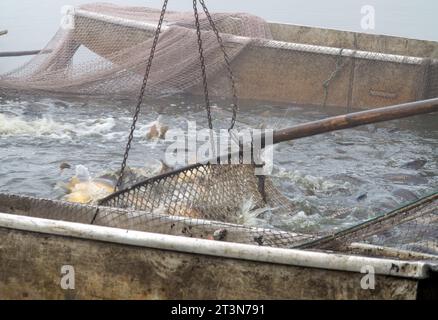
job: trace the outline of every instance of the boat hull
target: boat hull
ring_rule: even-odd
[[[163,235],[98,226],[5,214],[1,214],[0,225],[0,299],[7,299],[314,299],[411,299],[436,297],[438,289],[436,280],[423,263],[402,263],[381,259],[347,256],[287,249],[264,248],[251,245],[236,244]],[[360,283],[365,275],[359,271],[361,264],[375,266],[375,289],[363,289]],[[64,266],[72,266],[74,270],[74,289],[62,287]]]

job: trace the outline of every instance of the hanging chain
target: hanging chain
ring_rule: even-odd
[[[127,143],[117,183],[116,182],[115,190],[119,189],[122,184],[132,142],[143,100],[151,67],[158,41],[167,7],[168,0],[164,0],[164,1],[157,27],[155,31],[154,38],[141,88],[139,94]],[[229,130],[233,129],[236,121],[238,109],[237,98],[237,93],[234,76],[231,68],[230,59],[224,47],[223,41],[205,4],[204,0],[199,0],[212,29],[215,34],[221,50],[223,53],[226,67],[228,72],[232,90],[232,97],[233,101],[232,106],[232,118]],[[213,126],[211,112],[211,105],[209,97],[207,77],[204,54],[199,17],[197,6],[197,0],[193,0],[193,6],[198,44],[199,55],[203,84],[205,102],[205,106],[207,113],[208,126],[212,133]],[[216,153],[215,147],[213,145],[213,152]]]
[[[127,144],[125,150],[124,156],[121,167],[120,172],[117,183],[116,182],[115,190],[119,189],[122,184],[124,175],[131,146],[134,135],[134,133],[141,108],[141,105],[143,101],[148,79],[152,64],[159,37],[165,14],[167,7],[168,0],[164,0],[163,6],[161,12],[157,27],[155,31],[154,38],[146,68],[145,74],[143,80],[139,96],[137,102],[129,135]]]
[[[198,12],[197,5],[197,0],[193,0],[193,7],[195,20],[195,24],[197,36],[199,56],[201,67],[202,78],[203,82],[203,86],[205,102],[205,106],[207,114],[208,125],[210,130],[213,129],[211,113],[211,109],[209,96],[207,78],[205,62],[201,32]]]
[[[225,49],[222,38],[214,22],[204,1],[205,0],[199,0],[200,3],[212,29],[215,34],[221,50],[223,54],[226,67],[231,85],[232,95],[232,117],[231,124],[229,130],[233,129],[236,121],[238,109],[238,103],[237,92],[235,82],[235,78],[231,66],[230,59]]]

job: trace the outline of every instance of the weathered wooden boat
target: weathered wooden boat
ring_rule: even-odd
[[[322,250],[309,250],[271,247],[256,245],[254,234],[270,234],[264,229],[250,230],[218,222],[141,214],[131,211],[104,207],[80,206],[56,201],[17,196],[0,195],[0,291],[0,299],[93,299],[97,298],[140,299],[430,299],[438,297],[438,256],[385,248],[386,252],[379,246],[352,244],[350,253],[345,253]],[[74,267],[74,289],[64,289],[61,285],[65,265]],[[218,241],[206,239],[213,230],[228,227],[230,231],[228,241]],[[364,279],[372,269],[375,284],[374,289],[364,286]],[[142,220],[127,218],[140,214]]]

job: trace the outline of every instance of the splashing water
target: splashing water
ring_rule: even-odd
[[[241,205],[240,219],[247,225],[272,226],[287,230],[301,226],[305,229],[337,228],[359,222],[396,207],[401,204],[436,190],[438,185],[438,116],[434,114],[326,134],[277,145],[274,151],[272,179],[295,204],[300,214],[292,216],[278,216],[274,210],[255,210],[250,199]],[[129,107],[134,103],[121,100],[110,101],[74,100],[5,97],[0,95],[0,192],[16,193],[49,198],[63,198],[66,194],[65,188],[56,188],[61,182],[66,183],[74,176],[81,176],[72,169],[59,170],[60,163],[67,162],[74,168],[87,167],[89,181],[104,184],[103,190],[109,190],[120,165],[132,116]],[[202,107],[202,98],[182,97],[149,101],[140,118],[128,165],[140,171],[140,176],[149,177],[161,172],[159,163],[171,141],[172,129],[187,129],[187,120],[196,121],[197,126],[205,128],[205,112]],[[312,107],[279,105],[274,106],[252,101],[243,101],[239,115],[238,129],[262,124],[268,128],[281,128],[346,112],[342,109],[320,109]],[[212,109],[215,128],[227,128],[230,112],[222,105],[228,105],[225,100]],[[147,139],[146,136],[157,119],[169,127],[169,133],[165,139]],[[93,195],[91,201],[103,195],[90,183],[79,191]],[[421,159],[422,166],[417,168],[406,164]]]

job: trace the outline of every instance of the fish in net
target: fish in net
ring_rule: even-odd
[[[99,201],[100,205],[112,207],[127,208],[144,211],[158,211],[171,215],[185,216],[227,222],[236,223],[238,219],[238,213],[244,203],[249,202],[252,210],[262,209],[264,208],[277,214],[286,213],[291,214],[297,210],[294,204],[280,192],[269,178],[255,175],[255,165],[245,164],[204,164],[200,163],[185,168],[151,178],[136,184],[126,189],[117,192]]]
[[[43,199],[19,195],[0,194],[0,212],[33,217],[65,221],[103,226],[187,237],[248,244],[272,247],[290,248],[294,245],[300,244],[317,238],[310,234],[297,233],[265,228],[248,226],[237,223],[233,223],[196,218],[185,216],[176,216],[150,210],[144,211],[125,208],[80,204],[57,200]]]
[[[262,190],[260,184],[260,177],[254,175],[255,165],[232,165],[198,164],[187,168],[158,176],[144,181],[124,190],[115,193],[100,201],[100,205],[115,208],[125,208],[148,212],[155,212],[182,217],[189,217],[231,223],[239,223],[239,214],[242,203],[249,198],[253,200],[254,206],[251,210],[265,209],[274,214],[285,214],[292,216],[299,212],[294,204],[284,195],[276,187],[268,177],[264,177],[264,184]],[[359,242],[382,246],[409,250],[438,256],[438,192],[420,200],[350,228],[345,228],[339,232],[330,230],[309,232],[306,239],[290,238],[288,247],[293,247],[306,249],[333,250],[345,252],[352,251],[350,247],[352,243]],[[302,230],[295,230],[299,235]]]
[[[17,195],[0,194],[0,212],[42,218],[74,222],[126,229],[204,239],[241,243],[263,246],[285,248],[294,248],[306,250],[325,250],[364,255],[364,251],[355,252],[353,244],[358,242],[387,247],[410,250],[408,254],[391,256],[406,259],[417,259],[434,260],[438,259],[438,242],[436,234],[438,227],[438,194],[436,193],[388,213],[380,215],[361,224],[335,232],[330,231],[322,232],[310,232],[306,233],[248,226],[241,224],[184,216],[171,215],[153,210],[137,210],[130,208],[124,208],[70,203],[64,201],[44,199]],[[372,254],[379,256],[388,256],[388,251],[382,251]]]

